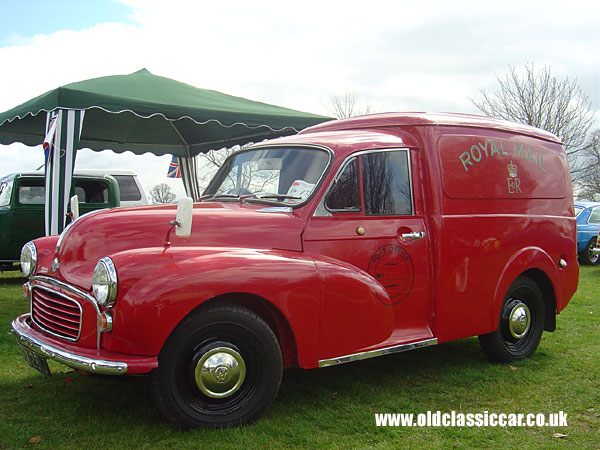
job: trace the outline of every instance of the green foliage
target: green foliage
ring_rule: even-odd
[[[582,267],[578,292],[558,319],[556,333],[544,333],[540,347],[532,358],[508,365],[490,364],[480,351],[476,338],[469,338],[424,349],[330,368],[305,371],[296,369],[285,372],[280,393],[274,404],[256,424],[238,429],[180,431],[170,426],[158,413],[150,395],[150,377],[117,377],[81,376],[58,364],[50,364],[55,376],[46,378],[29,368],[22,360],[10,328],[10,320],[29,309],[27,302],[21,295],[22,280],[15,272],[0,276],[0,448],[78,449],[91,448],[195,449],[200,448],[365,448],[376,449],[399,448],[598,448],[600,441],[600,303],[600,271],[598,267]],[[379,428],[375,426],[374,413],[422,413],[428,411],[475,413],[567,413],[568,426],[553,428],[526,427],[520,428]],[[567,437],[553,437],[558,433]]]

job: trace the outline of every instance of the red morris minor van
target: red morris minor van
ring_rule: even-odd
[[[153,373],[157,403],[168,418],[186,427],[239,425],[256,419],[276,397],[284,367],[318,368],[399,352],[478,334],[483,351],[494,361],[506,362],[531,356],[545,331],[554,331],[557,316],[577,289],[576,225],[567,159],[560,142],[552,134],[523,125],[465,114],[382,114],[329,122],[309,128],[294,136],[259,143],[233,154],[222,166],[197,204],[168,205],[107,210],[83,215],[59,236],[40,238],[24,245],[21,261],[32,311],[13,320],[12,328],[31,366],[48,374],[47,358],[84,371],[115,375]]]

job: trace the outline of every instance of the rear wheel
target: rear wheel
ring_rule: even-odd
[[[544,327],[545,315],[545,309],[542,294],[536,283],[529,278],[524,276],[518,278],[509,289],[504,300],[497,330],[479,337],[480,346],[490,360],[498,362],[507,362],[521,359],[531,356],[539,344]]]
[[[254,421],[267,409],[277,395],[282,375],[282,355],[277,339],[267,324],[259,317],[250,311],[233,305],[222,305],[201,309],[193,313],[178,326],[167,340],[159,356],[159,366],[155,373],[155,391],[160,409],[172,421],[186,428],[205,427],[214,428],[240,425]]]
[[[595,254],[591,251],[596,247],[596,238],[592,238],[588,243],[584,250],[579,254],[582,264],[591,265],[596,265],[600,263],[600,254]]]

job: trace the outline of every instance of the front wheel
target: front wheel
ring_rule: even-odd
[[[544,328],[545,314],[545,308],[541,291],[535,282],[529,278],[524,276],[518,278],[510,287],[504,299],[497,331],[479,336],[480,346],[490,360],[498,362],[510,362],[531,356],[538,346]]]
[[[159,355],[159,365],[154,375],[155,392],[160,409],[171,421],[186,428],[204,427],[213,428],[235,426],[252,422],[264,412],[276,397],[281,381],[283,365],[281,351],[277,339],[268,325],[260,317],[248,310],[234,305],[219,305],[197,310],[178,325],[166,342]]]

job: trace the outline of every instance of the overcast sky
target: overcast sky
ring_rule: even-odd
[[[600,1],[511,1],[493,2],[470,1],[306,1],[292,3],[279,1],[115,0],[0,0],[0,111],[5,111],[60,85],[105,75],[126,74],[145,68],[158,75],[165,76],[199,87],[304,111],[328,115],[331,95],[353,92],[374,111],[429,111],[478,112],[469,99],[478,98],[480,89],[494,90],[497,85],[495,75],[503,76],[510,66],[522,67],[525,63],[550,66],[555,77],[576,79],[591,101],[597,118],[594,128],[600,127]],[[78,153],[76,168],[132,168],[139,173],[147,190],[157,183],[165,181],[169,157],[141,156],[84,150]],[[33,170],[43,164],[42,147],[0,146],[0,176],[12,172]],[[184,192],[179,179],[173,186],[180,195]]]

